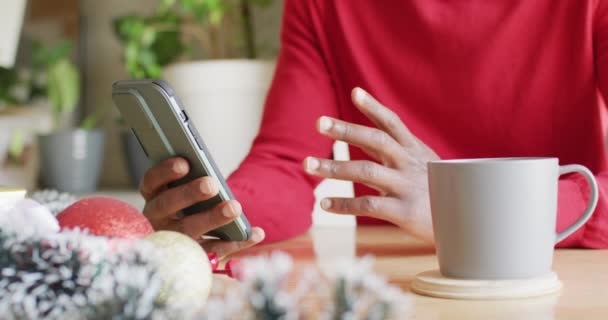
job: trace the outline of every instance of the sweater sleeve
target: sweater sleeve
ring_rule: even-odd
[[[265,105],[260,131],[253,144],[249,154],[234,173],[229,177],[228,182],[236,197],[243,205],[244,211],[253,226],[260,226],[266,231],[266,242],[282,240],[305,232],[311,226],[314,201],[313,190],[321,180],[305,174],[302,168],[302,161],[306,156],[331,157],[333,142],[316,132],[316,121],[322,115],[337,117],[336,98],[333,85],[328,71],[313,27],[314,9],[309,6],[309,1],[289,0],[285,2],[281,36],[281,46],[273,81]]]
[[[558,244],[558,247],[573,247],[608,248],[608,172],[595,172],[599,193],[599,200],[595,212],[587,223],[576,232]],[[558,230],[562,230],[576,221],[585,208],[590,195],[588,186],[584,178],[579,175],[569,175],[559,181]],[[604,102],[608,102],[608,0],[597,0],[596,5],[593,26],[594,55],[597,85]]]

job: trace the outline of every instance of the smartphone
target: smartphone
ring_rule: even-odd
[[[190,163],[190,171],[187,176],[173,183],[168,187],[174,187],[186,183],[203,176],[210,176],[216,178],[220,185],[218,194],[212,198],[189,207],[181,211],[185,215],[200,214],[226,200],[235,199],[204,143],[195,126],[184,109],[174,91],[166,81],[150,79],[148,80],[127,80],[114,82],[112,89],[112,98],[127,124],[132,130],[148,158],[155,164],[172,157],[183,157]],[[207,235],[230,241],[243,241],[249,239],[251,227],[244,213],[238,218],[228,224],[211,231]]]

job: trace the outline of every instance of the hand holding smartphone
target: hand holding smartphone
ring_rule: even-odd
[[[190,171],[185,177],[173,183],[169,187],[181,185],[203,176],[209,176],[215,178],[220,184],[218,194],[212,198],[198,203],[183,210],[183,215],[201,214],[224,201],[235,199],[226,183],[192,121],[188,117],[187,113],[181,105],[173,89],[165,82],[161,80],[125,80],[114,83],[112,91],[112,95],[114,102],[120,111],[127,124],[132,130],[149,159],[155,164],[172,157],[183,157],[190,163]],[[251,227],[245,215],[242,214],[232,222],[212,231],[206,235],[229,241],[244,241],[250,238]]]

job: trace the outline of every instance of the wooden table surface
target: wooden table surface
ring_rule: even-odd
[[[294,259],[297,265],[316,263],[320,266],[332,263],[336,259],[352,258],[370,254],[376,257],[375,269],[388,278],[390,282],[400,287],[412,297],[413,305],[410,315],[404,315],[404,319],[518,319],[522,320],[569,319],[584,320],[597,319],[608,320],[608,250],[557,250],[554,259],[554,269],[565,286],[559,294],[540,298],[496,301],[474,301],[439,299],[421,296],[411,293],[409,287],[416,273],[438,268],[436,257],[432,248],[406,235],[399,228],[388,226],[360,226],[356,229],[347,227],[314,227],[308,234],[283,242],[251,248],[240,255],[250,255],[279,250],[289,253]]]

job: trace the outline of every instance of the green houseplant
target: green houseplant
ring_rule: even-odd
[[[114,19],[113,26],[117,38],[123,46],[123,62],[128,75],[133,78],[164,78],[172,85],[210,148],[222,172],[228,174],[237,167],[246,154],[259,128],[264,100],[274,69],[274,62],[257,59],[257,43],[254,21],[255,8],[264,8],[271,4],[272,0],[160,0],[154,12],[150,15],[127,14]],[[217,130],[218,119],[231,119],[221,123],[223,130]]]
[[[45,80],[44,63],[37,54],[41,45],[37,41],[32,44],[33,53],[30,58],[32,63],[25,65],[6,67],[0,67],[0,115],[5,123],[0,124],[2,131],[0,134],[0,164],[4,161],[15,164],[21,165],[27,163],[26,150],[28,145],[27,141],[29,137],[25,128],[15,123],[15,119],[31,117],[28,113],[32,106],[39,105],[40,100],[44,100],[45,96],[43,88]],[[39,112],[42,108],[36,108]],[[47,109],[44,113],[48,113]],[[42,128],[35,128],[39,130]]]
[[[104,132],[96,127],[96,116],[92,115],[85,118],[77,129],[71,126],[72,118],[80,99],[80,78],[78,70],[70,58],[74,46],[68,40],[53,46],[46,47],[40,46],[34,50],[33,64],[40,73],[41,81],[40,90],[48,99],[52,112],[54,129],[52,133],[39,135],[40,159],[42,180],[46,186],[62,191],[77,193],[91,192],[95,190],[99,176],[103,159]]]
[[[164,67],[179,60],[220,59],[243,57],[254,60],[257,55],[256,39],[252,19],[252,6],[269,6],[273,0],[160,0],[154,13],[148,17],[134,14],[117,17],[113,22],[114,32],[124,46],[123,56],[126,69],[132,78],[160,78]]]
[[[37,186],[39,162],[36,156],[35,140],[36,134],[40,135],[55,131],[59,131],[69,127],[73,113],[79,98],[79,76],[77,70],[69,58],[72,51],[72,44],[68,41],[62,41],[52,45],[45,45],[36,40],[29,40],[23,51],[19,63],[10,67],[0,67],[0,164],[2,164],[2,174],[4,182],[10,184],[32,189]],[[89,117],[83,122],[83,126],[89,128],[94,127],[94,117]]]
[[[10,110],[12,106],[18,105],[22,105],[29,102],[29,94],[23,85],[25,76],[25,72],[20,72],[15,68],[10,68],[0,67],[0,116]],[[21,130],[10,130],[2,126],[0,130],[0,166],[9,156],[20,157],[23,152],[25,144],[22,140],[23,135]]]

